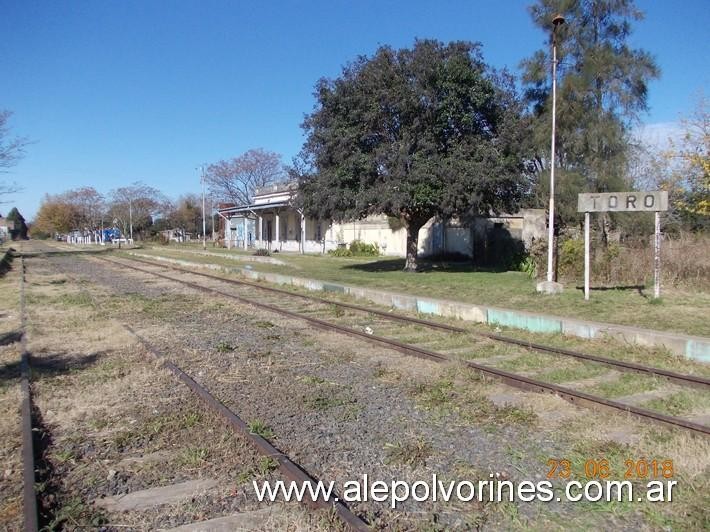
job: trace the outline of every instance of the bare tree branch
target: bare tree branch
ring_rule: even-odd
[[[159,190],[136,181],[131,186],[121,187],[111,191],[108,213],[109,218],[115,220],[124,236],[129,234],[131,217],[132,219],[134,232],[141,232],[153,223],[153,218],[159,214],[166,212],[171,208],[170,202]]]
[[[286,174],[280,154],[260,149],[251,149],[238,157],[228,160],[222,160],[208,166],[205,176],[211,192],[215,197],[224,199],[238,205],[245,205],[250,203],[255,189],[283,180]]]
[[[0,110],[0,168],[8,168],[15,165],[24,155],[24,147],[29,143],[28,139],[21,137],[10,138],[9,135],[10,130],[9,125],[9,120],[12,114],[9,110]]]
[[[12,114],[9,110],[0,110],[0,173],[7,173],[6,169],[16,165],[19,160],[24,156],[24,147],[29,143],[28,139],[21,137],[10,138],[9,120]],[[0,197],[21,191],[23,188],[14,183],[10,184],[0,181]],[[0,203],[6,203],[1,201]]]

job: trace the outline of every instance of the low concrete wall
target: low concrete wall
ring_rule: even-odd
[[[215,252],[180,249],[179,252],[189,254],[229,259],[237,261],[267,263],[277,265],[286,265],[286,263],[278,259],[268,256],[262,256],[238,254],[220,253]]]
[[[343,293],[379,304],[405,310],[521,329],[542,333],[558,333],[587,338],[608,336],[632,343],[652,347],[664,347],[673,353],[710,364],[710,338],[598,322],[586,321],[467,303],[409,295],[362,287],[345,285],[317,280],[278,274],[259,272],[246,268],[235,268],[212,264],[200,264],[188,261],[132,252],[134,256],[196,268],[204,268],[236,273],[250,279],[296,286],[311,290]]]

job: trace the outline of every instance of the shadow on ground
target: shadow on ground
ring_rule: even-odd
[[[11,331],[7,333],[0,334],[0,346],[10,345],[10,344],[21,341],[23,334],[22,330],[14,330],[16,331]]]
[[[647,294],[643,293],[646,287],[643,285],[621,285],[619,286],[604,286],[594,287],[590,286],[590,291],[637,291],[639,295],[644,298],[648,298]],[[584,286],[576,286],[576,290],[584,291]]]
[[[418,259],[418,272],[428,272],[432,271],[452,273],[463,273],[480,272],[501,273],[507,271],[503,268],[473,266],[470,261],[442,261],[422,259]],[[375,273],[403,271],[405,263],[403,258],[399,259],[388,259],[360,264],[350,264],[342,267],[348,269],[371,273]]]
[[[35,355],[30,355],[29,361],[33,379],[36,378],[51,378],[55,376],[84,369],[93,365],[106,353],[104,352],[98,352],[79,357],[72,355],[63,354]],[[7,380],[19,377],[20,373],[21,363],[19,357],[16,362],[0,365],[0,380]]]

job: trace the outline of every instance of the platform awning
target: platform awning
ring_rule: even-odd
[[[232,207],[217,211],[223,215],[229,215],[245,213],[250,213],[250,212],[267,210],[275,208],[289,207],[290,205],[288,201],[279,201],[277,202],[261,204],[255,204],[246,206]]]

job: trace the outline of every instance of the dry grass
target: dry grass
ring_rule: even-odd
[[[22,473],[20,419],[20,406],[21,396],[18,378],[12,378],[4,372],[2,386],[0,390],[0,444],[0,494],[0,528],[8,530],[21,529],[22,517]],[[19,360],[19,352],[11,347],[0,348],[0,365],[4,367],[14,364]]]
[[[104,311],[105,294],[91,286],[93,295],[98,299],[98,309],[94,307],[92,298],[79,291],[73,282],[58,282],[58,277],[42,270],[43,259],[34,259],[28,273],[29,349],[32,353],[34,398],[53,439],[46,455],[54,468],[53,479],[42,488],[54,491],[54,507],[47,522],[49,526],[62,527],[64,522],[91,527],[107,522],[137,529],[154,529],[175,522],[175,508],[170,507],[124,515],[111,515],[95,510],[90,502],[95,496],[114,494],[116,479],[130,483],[129,491],[204,476],[218,479],[220,492],[183,505],[188,520],[215,517],[215,496],[236,498],[235,490],[242,491],[259,466],[257,455],[215,417],[200,414],[193,396],[156,362],[146,358],[134,339]],[[288,523],[304,529],[328,530],[328,514],[305,518],[300,514]],[[6,434],[17,420],[4,415],[0,422],[3,438],[2,457],[7,464],[13,464],[12,456],[5,456],[5,441],[13,449],[11,435]],[[0,396],[0,405],[18,403],[10,388],[4,387]],[[8,515],[17,505],[9,495],[0,506],[0,511]],[[154,462],[138,460],[144,453],[160,457]],[[280,529],[281,517],[275,514],[268,522],[274,522],[274,529]],[[120,307],[125,312],[137,307],[134,300]],[[255,502],[240,499],[248,511]],[[241,471],[252,472],[240,482]],[[10,476],[14,487],[22,483]],[[283,515],[290,515],[294,512],[289,508]]]
[[[19,364],[20,356],[19,344],[0,345],[0,494],[0,530],[19,530],[22,526],[22,472],[20,418],[20,405],[21,397],[19,381]],[[11,270],[0,278],[0,334],[18,330],[20,325],[19,304],[19,277],[16,270]]]
[[[677,235],[664,235],[661,247],[661,261],[662,283],[667,287],[699,289],[705,291],[710,291],[710,234],[681,233]],[[606,285],[648,285],[653,282],[654,260],[653,240],[651,236],[647,239],[620,243],[610,243],[605,251],[599,242],[593,242],[592,283]],[[575,246],[569,245],[569,251],[574,250],[570,256],[561,258],[567,265],[560,273],[563,277],[580,282],[583,280],[583,249],[581,241],[575,241]]]

